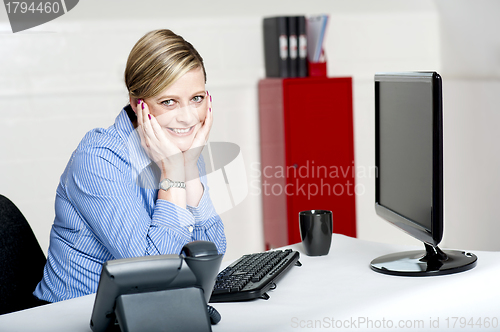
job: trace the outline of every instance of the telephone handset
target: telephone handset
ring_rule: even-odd
[[[205,299],[207,303],[207,308],[211,324],[214,325],[218,323],[221,319],[221,317],[217,310],[208,304],[220,265],[222,259],[222,255],[218,254],[217,248],[213,242],[205,241],[194,241],[185,245],[182,250],[182,256],[202,285],[204,291]]]

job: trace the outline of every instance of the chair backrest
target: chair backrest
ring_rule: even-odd
[[[0,314],[6,313],[29,308],[35,305],[34,298],[32,294],[43,275],[43,270],[46,260],[45,256],[29,224],[18,208],[9,199],[4,196],[0,195]]]

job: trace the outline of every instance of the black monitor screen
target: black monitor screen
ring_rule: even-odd
[[[376,163],[378,174],[376,181],[376,209],[378,214],[418,239],[432,245],[437,245],[442,237],[443,224],[442,147],[442,112],[441,79],[437,73],[399,73],[379,74],[375,75],[376,145]]]
[[[399,214],[419,224],[430,231],[431,227],[432,189],[432,112],[432,85],[428,82],[413,82],[405,84],[398,82],[387,82],[379,85],[379,104],[380,108],[379,119],[379,138],[380,142],[378,175],[379,179],[379,203]]]

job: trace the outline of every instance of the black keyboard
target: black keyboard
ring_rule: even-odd
[[[230,265],[218,274],[210,300],[211,303],[218,302],[226,302],[250,300],[258,298],[269,299],[269,295],[266,292],[272,289],[276,288],[276,282],[286,272],[295,265],[300,266],[299,257],[299,252],[290,249],[270,251],[245,255]]]

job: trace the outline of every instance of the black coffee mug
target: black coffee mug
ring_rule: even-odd
[[[319,256],[328,254],[331,244],[333,227],[332,212],[327,210],[308,210],[299,212],[299,222],[301,238],[305,254],[309,256]]]

